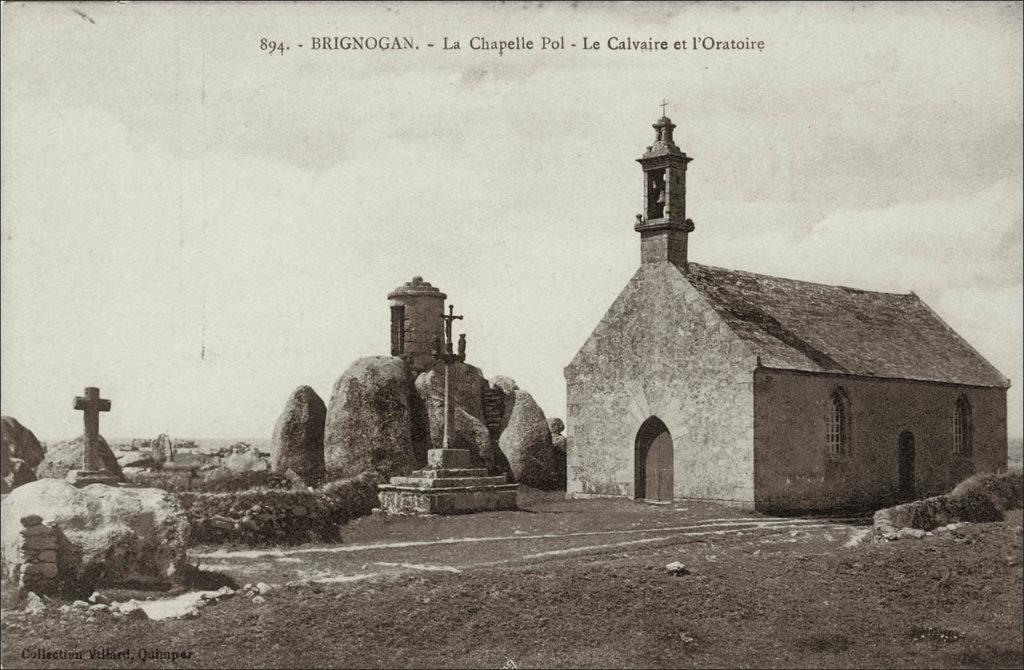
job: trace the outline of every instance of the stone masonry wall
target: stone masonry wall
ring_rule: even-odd
[[[370,474],[330,483],[313,490],[286,490],[257,488],[232,492],[182,492],[177,495],[189,519],[192,530],[192,541],[211,544],[234,543],[262,546],[278,543],[291,544],[314,541],[337,541],[340,524],[350,519],[366,515],[379,504],[376,491],[377,479]]]
[[[642,422],[655,415],[669,428],[674,446],[674,496],[737,501],[754,504],[753,441],[753,371],[755,359],[675,265],[667,262],[642,264],[565,372],[567,383],[568,495],[600,494],[632,497],[634,493],[635,439]]]
[[[23,527],[21,534],[19,587],[24,591],[30,591],[40,594],[56,594],[59,590],[58,552],[60,533],[59,529],[51,523],[44,524],[39,515],[27,515],[20,520]]]
[[[915,438],[915,480],[917,497],[941,494],[975,472],[994,472],[1006,469],[1007,445],[1006,389],[983,388],[934,383],[806,374],[790,371],[760,369],[755,372],[755,490],[758,509],[781,511],[885,506],[895,501],[898,485],[898,440],[901,433],[910,430]],[[826,439],[832,389],[840,385],[848,396],[850,416],[850,447],[846,458],[829,457]],[[959,395],[964,394],[971,401],[974,426],[972,459],[953,454],[954,412]]]
[[[392,305],[400,304],[405,306],[405,325],[404,329],[405,355],[413,369],[420,372],[432,366],[434,362],[432,355],[434,337],[443,337],[444,333],[442,315],[444,311],[444,298],[442,293],[436,295],[412,295],[395,297],[391,301]]]

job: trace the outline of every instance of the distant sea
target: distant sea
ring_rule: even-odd
[[[270,438],[198,438],[182,437],[171,435],[172,440],[179,442],[194,441],[198,447],[198,451],[205,453],[216,453],[222,448],[240,442],[244,442],[265,453],[269,452],[272,441]],[[139,440],[145,439],[152,440],[156,436],[148,436],[144,438],[108,438],[104,436],[112,449],[117,450],[120,446],[128,447],[134,439]],[[61,440],[42,440],[46,444],[54,444]]]
[[[200,451],[214,453],[223,448],[238,442],[245,442],[265,453],[269,452],[272,440],[268,438],[182,438],[171,436],[178,441],[192,440],[198,445]],[[1010,437],[1008,441],[1008,465],[1010,469],[1024,470],[1024,437]],[[121,445],[128,445],[132,442],[132,438],[108,438],[108,444],[115,449]],[[43,442],[51,444],[59,440],[46,440]],[[144,439],[153,439],[153,435]]]
[[[1024,470],[1024,438],[1020,437],[1008,438],[1008,469]]]

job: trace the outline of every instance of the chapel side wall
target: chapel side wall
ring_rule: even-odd
[[[567,371],[567,494],[572,495],[606,495],[634,497],[635,439],[641,424],[651,416],[658,416],[668,427],[673,443],[675,496],[736,501],[753,505],[753,357],[671,263],[643,264]]]
[[[918,498],[948,492],[958,482],[976,472],[1005,471],[1007,460],[1007,416],[1006,389],[907,381],[806,374],[760,368],[754,373],[755,481],[757,508],[768,511],[876,508],[895,502],[898,483],[897,451],[899,435],[909,429],[915,436],[915,479]],[[847,458],[828,457],[826,443],[832,390],[839,385],[849,398],[851,436]],[[957,399],[963,394],[971,403],[974,426],[972,459],[963,458],[953,453],[954,418]]]

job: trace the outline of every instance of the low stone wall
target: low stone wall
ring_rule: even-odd
[[[329,483],[317,489],[278,489],[258,488],[234,492],[181,492],[177,495],[192,525],[191,543],[237,543],[254,546],[336,540],[339,536],[339,526],[349,519],[369,514],[371,510],[379,505],[376,492],[377,478],[371,475],[362,475],[352,479]]]
[[[286,475],[266,471],[234,472],[226,471],[222,468],[215,470],[201,470],[197,468],[167,468],[134,473],[129,476],[129,485],[141,487],[152,487],[174,492],[225,493],[260,488],[275,489],[306,488],[301,480],[296,483]]]
[[[950,493],[879,510],[874,514],[874,526],[885,536],[891,535],[901,528],[911,528],[927,532],[952,523],[969,522],[986,522],[1003,520],[1003,511],[1010,509],[1020,509],[1024,504],[1024,479],[1020,472],[1007,472],[998,474],[984,474],[976,475],[962,482]]]
[[[58,558],[60,531],[53,523],[43,523],[39,515],[29,515],[21,518],[22,529],[21,534],[19,587],[25,591],[30,591],[40,594],[56,594],[60,589]]]

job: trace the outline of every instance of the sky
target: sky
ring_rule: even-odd
[[[71,405],[84,386],[98,386],[114,406],[100,421],[107,437],[268,437],[293,388],[308,383],[327,401],[336,379],[356,357],[389,354],[387,292],[418,275],[442,289],[465,319],[455,330],[467,333],[469,360],[487,376],[508,375],[533,394],[549,416],[565,416],[564,369],[639,264],[639,242],[632,226],[642,203],[641,156],[665,99],[678,144],[689,156],[687,214],[696,221],[689,258],[700,263],[882,291],[915,292],[1009,378],[1009,435],[1022,434],[1022,5],[1018,3],[480,4],[5,4],[2,9],[0,223],[0,407],[47,440],[80,434],[82,417]],[[608,49],[608,38],[687,40],[693,37],[764,40],[764,50],[626,51]],[[312,36],[410,36],[418,50],[311,51]],[[565,50],[471,51],[473,36],[496,40],[566,36]],[[568,47],[586,36],[603,45],[597,52]],[[283,53],[260,50],[263,38],[288,45]],[[459,51],[438,48],[444,37],[461,42]]]

